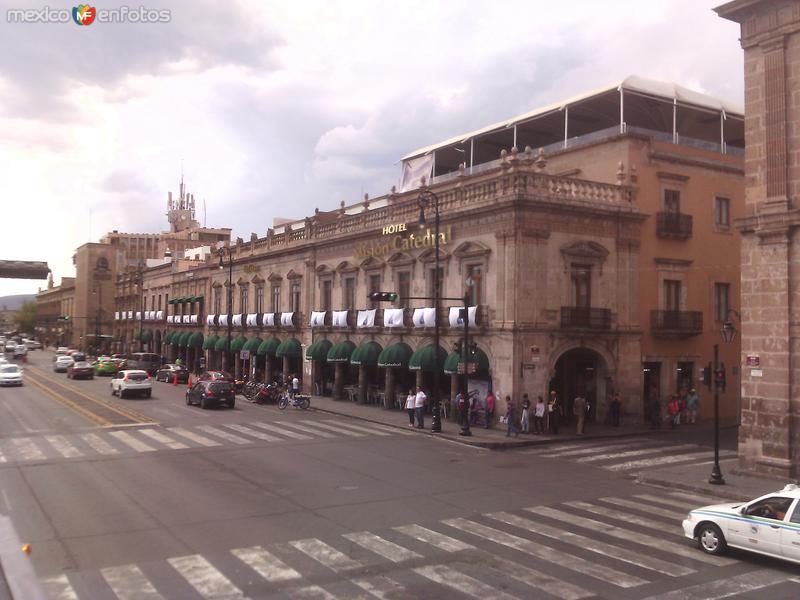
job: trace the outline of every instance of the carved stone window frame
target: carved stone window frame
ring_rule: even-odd
[[[679,302],[679,310],[685,311],[688,301],[688,287],[687,282],[690,268],[693,261],[680,259],[662,258],[656,257],[654,261],[656,265],[657,282],[658,290],[658,304],[659,310],[666,310],[667,304],[665,284],[665,280],[676,280],[681,282],[681,286]]]

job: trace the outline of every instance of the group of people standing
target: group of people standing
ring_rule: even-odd
[[[507,436],[531,433],[531,418],[533,422],[533,434],[543,434],[548,431],[554,434],[558,434],[561,420],[563,414],[561,405],[554,390],[550,394],[547,402],[542,396],[538,396],[535,402],[531,402],[527,393],[523,394],[519,419],[517,419],[517,408],[510,397],[506,395],[506,414],[501,418],[501,422],[505,423],[507,427]]]
[[[666,416],[671,428],[674,428],[682,423],[687,424],[695,424],[697,421],[697,416],[699,408],[700,400],[699,396],[694,388],[678,393],[673,393],[666,405]],[[656,390],[652,390],[649,403],[651,427],[654,429],[660,427],[662,416],[662,407]]]

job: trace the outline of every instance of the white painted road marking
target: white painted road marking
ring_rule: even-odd
[[[225,426],[236,431],[264,441],[273,442],[286,441],[282,439],[248,427],[236,424],[227,424]]]
[[[405,597],[405,587],[393,580],[385,576],[374,576],[367,578],[355,578],[351,582],[380,600],[390,600]]]
[[[204,432],[238,444],[248,444],[252,443],[251,441],[224,431],[212,426],[204,425],[196,428]]]
[[[446,552],[455,552],[474,549],[474,546],[471,545],[446,535],[415,524],[410,525],[395,527],[393,529],[408,536],[431,545]]]
[[[741,594],[787,581],[787,574],[776,571],[763,569],[715,581],[706,582],[682,589],[650,597],[644,600],[717,600],[728,597]]]
[[[301,578],[301,574],[297,571],[287,565],[278,558],[260,546],[238,549],[231,550],[231,553],[241,560],[265,579],[270,582],[276,582],[292,580]]]
[[[234,584],[203,557],[199,555],[193,555],[168,559],[168,561],[197,591],[204,599],[225,600],[236,600],[245,598],[241,590],[237,588]]]
[[[371,426],[363,426],[347,422],[332,420],[325,420],[322,422],[332,425],[343,427],[352,430],[378,436],[389,436],[392,434],[380,430]]]
[[[142,434],[172,449],[185,449],[189,447],[186,444],[172,439],[158,431],[146,428],[137,430]]]
[[[174,427],[168,429],[168,430],[194,442],[207,447],[220,446],[221,443],[182,428]]]
[[[629,500],[623,498],[609,497],[599,498],[602,501],[628,508],[641,511],[652,514],[654,517],[665,518],[676,521],[679,523],[686,517],[686,511],[680,512],[670,511],[665,508],[644,505],[640,502]]]
[[[416,568],[414,572],[430,580],[453,589],[470,597],[482,600],[517,600],[514,596],[502,592],[491,586],[446,565],[434,565]]]
[[[297,423],[286,421],[275,421],[275,424],[284,427],[288,427],[292,428],[324,438],[335,438],[336,436],[332,434],[325,431],[321,431],[317,428],[308,427]]]
[[[60,435],[49,435],[43,437],[50,443],[53,448],[66,458],[82,457],[83,453],[79,450],[65,438]]]
[[[251,424],[251,425],[274,432],[287,437],[299,440],[309,440],[313,438],[310,436],[293,431],[274,426],[270,424],[262,422],[255,422]]]
[[[369,532],[361,532],[344,534],[343,537],[393,562],[400,562],[422,557],[417,553]]]
[[[124,566],[102,569],[101,572],[105,580],[120,600],[163,600],[163,596],[159,594],[153,585],[136,565],[128,565]]]
[[[366,437],[365,434],[354,431],[343,429],[340,427],[335,427],[321,422],[311,421],[301,421],[314,427],[318,427],[344,435],[351,437]]]
[[[42,580],[41,583],[44,590],[51,600],[78,600],[78,597],[71,585],[66,575],[63,574],[58,576]]]
[[[10,441],[17,451],[23,460],[44,460],[45,456],[30,438],[16,438],[10,440]]]
[[[137,452],[146,452],[155,451],[156,449],[135,438],[126,432],[122,431],[113,431],[108,433]]]
[[[98,435],[93,433],[80,434],[81,439],[97,452],[104,455],[112,455],[117,454],[120,452],[112,446]]]
[[[674,446],[666,445],[646,448],[642,448],[619,453],[605,453],[577,458],[575,462],[584,463],[588,463],[606,460],[617,459],[622,459],[649,455],[657,453],[672,453],[687,450],[697,450],[699,447],[693,444],[685,444],[683,445]]]
[[[343,570],[358,568],[362,566],[359,562],[352,559],[336,549],[315,538],[302,540],[292,541],[289,544],[334,571],[339,572]]]

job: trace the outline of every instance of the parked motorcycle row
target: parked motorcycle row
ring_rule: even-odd
[[[269,383],[248,382],[242,386],[242,393],[248,401],[259,404],[275,403],[280,409],[284,409],[290,405],[296,408],[300,408],[304,410],[310,408],[311,397],[307,395],[297,394],[291,396],[286,388],[280,386],[275,382]]]

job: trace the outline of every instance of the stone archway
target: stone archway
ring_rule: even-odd
[[[565,420],[569,421],[573,419],[572,405],[575,398],[580,395],[587,399],[590,406],[588,421],[604,422],[608,411],[607,398],[613,391],[616,369],[614,359],[605,349],[592,346],[576,346],[572,345],[553,355],[553,361],[551,365],[549,386],[550,390],[555,390],[559,398]]]

